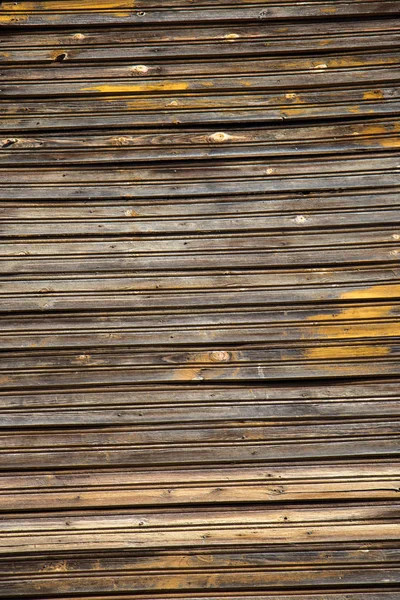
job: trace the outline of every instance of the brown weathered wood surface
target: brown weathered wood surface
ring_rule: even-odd
[[[0,597],[9,600],[400,600],[400,52],[400,2],[388,0],[237,0],[45,0],[0,3],[0,385]]]

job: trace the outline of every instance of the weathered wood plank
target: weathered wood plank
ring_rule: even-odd
[[[331,2],[307,2],[302,4],[281,2],[277,3],[250,0],[234,4],[220,5],[218,1],[204,3],[196,8],[189,2],[178,3],[174,8],[174,3],[169,2],[165,8],[158,7],[147,0],[136,0],[134,8],[130,2],[116,2],[104,3],[97,6],[90,3],[83,4],[74,2],[3,2],[0,22],[3,26],[20,28],[44,26],[59,27],[88,25],[92,26],[101,25],[107,26],[131,24],[136,25],[180,23],[217,22],[269,21],[277,19],[312,18],[328,18],[390,15],[398,15],[400,10],[397,2],[389,0],[374,1],[358,0],[338,2],[333,7]]]
[[[94,96],[87,99],[56,98],[24,99],[0,100],[0,110],[3,115],[0,125],[3,131],[11,132],[13,138],[16,131],[46,129],[74,129],[81,130],[87,127],[103,128],[160,125],[199,125],[205,122],[209,124],[271,122],[281,123],[285,120],[292,120],[384,116],[399,115],[399,89],[397,84],[390,85],[374,84],[352,88],[348,86],[337,89],[324,89],[315,91],[305,88],[290,88],[282,92],[264,90],[264,93],[245,91],[233,94],[228,92],[212,94],[209,89],[206,93],[186,94],[143,94],[135,96],[131,94]],[[300,104],[296,101],[297,97],[301,99]]]
[[[4,472],[0,477],[0,511],[65,509],[72,510],[130,506],[161,506],[187,504],[216,504],[238,502],[277,502],[329,500],[343,500],[348,501],[363,500],[396,499],[400,482],[400,465],[396,462],[361,462],[357,463],[341,464],[330,463],[323,465],[308,464],[292,465],[284,463],[279,468],[273,463],[258,467],[212,468],[208,466],[194,470],[183,469],[141,470],[115,468],[109,471],[102,470],[80,471],[41,471],[37,473],[8,474]]]
[[[269,23],[267,33],[264,25],[249,23],[212,24],[209,28],[197,23],[195,30],[192,26],[173,27],[169,25],[147,28],[80,28],[80,31],[35,30],[28,32],[21,30],[4,32],[0,41],[0,48],[5,49],[0,54],[0,61],[3,65],[12,64],[41,64],[58,60],[64,63],[135,60],[139,58],[154,59],[193,57],[238,56],[249,55],[254,56],[290,52],[348,50],[381,48],[389,49],[397,46],[399,39],[398,20],[389,18],[381,19],[369,17],[365,19],[334,21],[314,21],[311,31],[309,23],[287,21],[284,25]]]
[[[203,131],[191,130],[178,133],[174,130],[170,132],[164,130],[147,132],[123,130],[115,131],[109,136],[88,131],[86,136],[69,135],[62,137],[40,134],[33,137],[5,138],[0,142],[0,165],[20,166],[33,164],[44,165],[70,164],[123,162],[169,160],[218,159],[243,157],[250,158],[267,156],[271,157],[290,155],[313,155],[395,150],[400,144],[400,125],[397,119],[380,119],[362,123],[353,123],[325,126],[252,128],[217,131]]]
[[[155,274],[110,273],[80,274],[52,274],[50,278],[44,274],[14,275],[3,277],[0,293],[0,311],[10,312],[31,310],[38,311],[100,309],[138,309],[210,306],[217,307],[267,304],[272,305],[290,302],[325,302],[339,299],[356,301],[398,299],[400,295],[398,280],[400,272],[397,266],[391,263],[372,266],[299,269],[281,269],[278,273],[274,270],[208,272],[199,270],[177,274],[162,272]]]

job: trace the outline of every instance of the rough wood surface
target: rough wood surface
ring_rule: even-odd
[[[400,600],[400,267],[400,2],[388,0],[261,0],[97,0],[1,1],[0,6],[0,386],[0,597],[10,600]]]

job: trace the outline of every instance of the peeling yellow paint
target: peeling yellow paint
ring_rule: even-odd
[[[393,148],[400,147],[400,136],[395,134],[400,130],[400,123],[394,123],[386,126],[382,125],[368,125],[360,128],[352,133],[353,136],[360,136],[364,135],[373,136],[379,136],[379,137],[376,141],[381,146],[387,148]],[[366,138],[359,140],[359,143],[367,145],[372,141]],[[386,137],[381,137],[383,134]],[[392,134],[394,135],[387,135]]]
[[[201,370],[202,372],[203,367],[182,367],[174,371],[174,380],[185,381],[199,380],[203,379],[201,375]]]
[[[306,109],[302,108],[294,108],[290,107],[280,112],[283,117],[285,117],[297,115],[303,115],[307,113]]]
[[[0,14],[0,23],[7,24],[13,23],[24,22],[28,20],[29,15],[23,14],[17,16],[14,14],[8,14],[10,15],[4,14]]]
[[[384,94],[382,90],[372,90],[364,92],[363,97],[364,100],[369,100],[384,99]]]
[[[382,125],[369,125],[362,127],[358,132],[359,134],[366,135],[376,135],[383,134],[387,133],[387,128]]]
[[[305,357],[308,359],[323,360],[366,357],[379,357],[388,355],[390,353],[390,349],[385,346],[365,345],[363,346],[343,346],[310,348],[305,351]]]
[[[375,321],[390,315],[392,309],[392,305],[380,305],[378,306],[359,306],[346,308],[335,314],[322,314],[309,317],[308,320],[316,323],[308,332],[305,336],[306,338],[318,336],[322,336],[329,339],[341,339],[375,337],[390,337],[394,335],[400,335],[400,321],[397,323]]]
[[[379,144],[383,147],[389,148],[400,147],[400,138],[398,137],[394,137],[390,138],[381,139]]]
[[[400,297],[400,284],[384,284],[382,285],[377,285],[368,287],[363,289],[359,289],[349,292],[343,293],[340,297],[340,299],[347,300],[370,299],[383,298],[387,298]]]
[[[106,84],[91,86],[82,88],[82,91],[96,91],[104,93],[139,92],[168,91],[188,90],[189,84],[185,82],[162,81],[158,83],[128,84],[118,84],[114,85]]]
[[[327,64],[328,62],[329,67],[342,68],[357,67],[361,66],[370,65],[371,61],[361,59],[358,57],[352,57],[347,56],[342,58],[336,58],[328,59]],[[394,61],[390,58],[385,58],[375,59],[373,62],[374,65],[381,65],[390,64]]]

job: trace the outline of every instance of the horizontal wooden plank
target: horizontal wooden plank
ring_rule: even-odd
[[[366,61],[365,66],[334,69],[319,60],[299,66],[299,72],[289,65],[290,71],[286,72],[284,70],[269,74],[253,74],[246,71],[235,76],[226,72],[224,67],[222,73],[213,73],[206,64],[204,69],[208,76],[194,76],[182,74],[176,78],[172,73],[168,79],[149,76],[144,80],[139,77],[133,81],[131,72],[121,79],[88,79],[82,82],[66,78],[64,82],[52,78],[50,74],[48,80],[16,83],[12,81],[2,84],[1,98],[36,98],[46,96],[60,97],[74,95],[88,96],[129,94],[164,93],[197,93],[205,90],[217,92],[240,92],[252,90],[257,91],[263,90],[267,91],[308,87],[320,87],[355,85],[366,86],[395,84],[400,80],[398,59],[385,67],[380,57],[377,62]],[[197,65],[193,65],[190,71],[192,74]]]
[[[342,592],[337,593],[337,588],[323,588],[323,593],[320,595],[321,587],[317,593],[305,594],[301,588],[291,591],[289,595],[280,592],[278,597],[284,600],[387,600],[398,599],[400,596],[400,591],[395,589],[393,585],[389,585],[390,592],[382,592],[370,584],[369,591],[366,595],[364,592],[354,592],[354,588],[342,588]],[[238,592],[233,595],[224,591],[223,597],[219,592],[217,596],[209,589],[204,592],[200,592],[196,590],[195,595],[191,592],[184,592],[178,597],[187,600],[220,600],[222,597],[227,600],[276,600],[277,596],[275,591],[260,594],[257,591],[255,596],[253,592]],[[146,599],[147,594],[135,593],[133,595],[126,592],[122,595],[114,595],[115,598],[126,600],[142,600]],[[78,592],[78,595],[59,596],[60,600],[86,600],[88,596]],[[109,594],[100,595],[90,595],[91,600],[109,600]],[[157,593],[157,597],[161,600],[170,600],[171,596]],[[42,596],[42,600],[50,600],[51,596]],[[363,589],[362,585],[357,589]]]
[[[34,352],[9,354],[3,358],[0,380],[5,389],[19,389],[71,387],[79,386],[159,382],[233,380],[243,381],[254,380],[292,379],[312,377],[342,377],[366,375],[399,375],[399,347],[397,339],[377,338],[371,344],[369,340],[322,340],[311,342],[287,342],[278,346],[266,344],[241,347],[204,346],[201,350],[184,347],[147,351],[134,348],[114,349],[108,353],[95,350],[89,353],[63,350],[43,352],[40,348]]]
[[[5,536],[0,540],[0,553],[10,555],[34,550],[38,552],[56,552],[79,549],[83,543],[86,550],[106,549],[160,548],[203,547],[228,546],[238,542],[243,546],[266,544],[321,542],[368,542],[378,537],[383,541],[395,540],[399,534],[398,525],[393,515],[397,505],[393,502],[387,505],[376,504],[340,507],[333,506],[315,507],[311,509],[287,507],[283,516],[281,508],[271,509],[239,509],[214,512],[210,509],[199,509],[194,512],[186,511],[158,513],[142,509],[140,513],[116,514],[108,513],[106,517],[99,512],[94,516],[54,516],[9,518],[0,525]],[[398,583],[398,574],[391,570],[393,578],[389,582]]]
[[[399,318],[400,314],[400,305],[396,302],[391,304],[384,303],[371,305],[355,303],[350,306],[341,304],[330,304],[319,308],[283,306],[279,309],[258,308],[228,309],[217,311],[200,309],[179,310],[141,315],[134,312],[109,315],[103,311],[91,316],[80,313],[11,318],[7,316],[0,320],[0,342],[2,349],[50,348],[63,348],[137,346],[167,346],[187,343],[188,335],[192,344],[213,343],[243,343],[262,342],[267,339],[269,343],[299,342],[305,340],[350,340],[361,341],[387,338],[388,343],[400,336]]]
[[[71,65],[67,62],[62,65],[55,60],[55,64],[35,66],[3,66],[1,73],[8,82],[17,82],[25,86],[47,82],[48,88],[47,94],[51,95],[53,82],[66,82],[77,85],[81,82],[88,86],[93,79],[95,84],[104,80],[109,87],[114,84],[118,86],[120,81],[126,86],[132,78],[145,88],[148,80],[158,79],[167,80],[164,89],[169,90],[166,84],[170,83],[172,91],[190,91],[192,78],[200,79],[214,77],[246,76],[277,75],[281,76],[297,74],[301,84],[303,71],[312,73],[311,82],[317,71],[323,71],[329,74],[339,72],[345,76],[348,70],[373,69],[379,67],[383,71],[398,67],[400,57],[398,52],[381,52],[361,51],[357,53],[315,53],[299,57],[231,58],[203,60],[150,62],[146,65],[104,63],[100,65]],[[173,84],[174,79],[182,77],[187,78],[187,87],[181,87]],[[137,86],[138,93],[148,91]],[[251,86],[251,80],[246,81],[247,88]],[[149,86],[149,91],[164,91],[153,89]],[[322,83],[319,78],[313,84]],[[83,87],[82,91],[90,91]]]
[[[355,553],[359,562],[352,560],[348,566],[344,566],[352,551],[334,552],[332,562],[322,570],[316,559],[316,552],[293,552],[284,558],[284,553],[260,552],[252,554],[221,554],[200,552],[195,556],[175,555],[170,562],[160,556],[152,560],[144,558],[135,560],[129,557],[111,560],[107,563],[102,557],[97,560],[81,559],[77,565],[67,557],[63,560],[50,557],[47,562],[43,560],[34,565],[39,573],[30,579],[28,574],[4,576],[1,588],[11,590],[13,595],[20,595],[25,588],[33,592],[50,593],[57,577],[62,583],[58,589],[68,593],[80,591],[84,593],[104,593],[113,591],[117,585],[119,590],[134,590],[139,593],[158,593],[162,590],[166,593],[177,586],[183,593],[207,591],[207,595],[200,598],[213,598],[212,589],[221,589],[224,598],[272,599],[277,597],[264,595],[266,588],[272,592],[294,580],[298,581],[299,589],[311,587],[318,590],[340,579],[341,587],[380,584],[396,584],[398,579],[397,567],[389,560],[394,560],[396,555],[388,550],[377,551],[371,550],[366,553],[371,563],[367,565],[361,557]],[[224,590],[232,589],[234,584],[239,596],[225,596]],[[377,595],[368,593],[362,598],[385,599],[384,593]],[[278,597],[305,600],[308,595],[291,595]],[[338,600],[341,594],[328,594],[322,598]],[[301,561],[298,569],[290,562],[297,559]],[[245,593],[251,584],[255,596]],[[389,562],[385,567],[382,560],[385,556]],[[260,597],[257,592],[263,588],[264,592]],[[352,600],[359,596],[345,595]],[[193,595],[179,597],[198,598]],[[150,565],[146,574],[146,564]],[[19,571],[18,566],[11,571]],[[112,564],[114,572],[109,568]],[[174,570],[174,564],[179,568]]]
[[[204,404],[211,408],[215,404],[222,403],[226,404],[257,403],[262,411],[264,403],[272,402],[278,404],[285,402],[289,408],[293,406],[293,416],[296,416],[295,408],[299,403],[304,404],[304,410],[308,410],[305,405],[309,402],[313,404],[321,404],[321,416],[331,416],[329,404],[339,401],[346,415],[356,415],[352,411],[352,403],[364,402],[368,403],[381,401],[385,407],[397,401],[399,393],[398,379],[382,379],[370,381],[353,379],[346,383],[335,381],[315,383],[303,383],[254,386],[244,386],[238,383],[212,385],[204,384],[200,387],[193,385],[141,386],[117,388],[113,387],[79,390],[59,390],[55,393],[46,391],[36,393],[28,390],[19,394],[0,391],[1,405],[2,410],[29,410],[38,415],[44,409],[65,410],[69,408],[93,410],[100,406],[106,408],[113,405],[133,409],[151,409],[152,405],[163,408],[159,415],[160,421],[168,421],[168,413],[163,407]],[[285,413],[279,413],[283,419]],[[354,410],[358,410],[356,403]]]
[[[303,18],[328,18],[365,16],[398,15],[400,10],[396,1],[386,0],[378,2],[362,0],[337,2],[333,7],[331,2],[324,1],[316,2],[306,2],[300,6],[294,2],[262,2],[251,0],[234,4],[225,3],[222,7],[218,2],[206,2],[194,7],[189,1],[176,4],[169,2],[165,9],[145,0],[136,0],[134,8],[130,2],[104,2],[96,6],[89,3],[84,4],[73,2],[3,2],[0,22],[3,26],[20,28],[44,26],[59,27],[88,25],[93,26],[104,25],[104,26],[137,24],[141,25],[167,23],[185,23],[233,21],[266,20]]]
[[[197,24],[195,29],[183,25],[176,27],[165,25],[160,28],[153,26],[149,28],[83,28],[78,31],[48,30],[44,33],[41,29],[28,32],[24,30],[4,32],[0,41],[0,63],[4,65],[11,64],[40,64],[57,61],[72,63],[107,61],[130,61],[139,59],[199,57],[262,55],[292,52],[346,50],[353,52],[358,49],[387,49],[396,47],[399,40],[398,24],[396,19],[360,18],[356,20],[330,21],[315,21],[311,26],[300,21],[281,24],[269,23],[267,33],[263,25],[250,23],[213,24],[207,27]]]
[[[296,232],[272,233],[222,234],[218,236],[199,236],[143,238],[137,235],[86,241],[72,240],[49,240],[45,242],[30,240],[0,244],[0,271],[7,274],[40,273],[75,273],[137,271],[159,271],[196,269],[201,256],[202,268],[223,270],[241,268],[313,266],[317,261],[319,265],[360,264],[392,261],[395,267],[398,260],[398,229],[359,229],[355,231],[338,228],[330,233],[318,231],[300,233]]]
[[[293,160],[276,158],[269,161],[260,159],[212,162],[214,161],[195,162],[189,164],[172,163],[166,167],[149,163],[144,166],[101,166],[97,168],[86,166],[78,168],[66,167],[62,169],[54,167],[33,170],[29,168],[16,168],[11,170],[5,167],[0,168],[0,183],[11,187],[10,200],[12,196],[13,185],[21,187],[28,186],[34,190],[49,186],[72,186],[78,183],[89,187],[98,186],[98,177],[103,185],[123,183],[129,185],[153,182],[154,187],[170,181],[189,183],[195,181],[210,180],[239,181],[244,179],[249,183],[252,178],[271,179],[278,177],[283,179],[293,177]],[[346,157],[321,157],[310,162],[308,158],[296,160],[296,177],[302,178],[323,176],[332,178],[341,174],[344,179],[350,175],[359,175],[385,172],[388,176],[398,171],[398,153],[389,151],[385,156],[373,153],[368,155],[352,154]],[[279,192],[285,192],[284,182]],[[191,192],[186,191],[186,197]]]
[[[400,186],[398,154],[389,152],[384,154],[354,155],[334,159],[330,157],[312,160],[300,159],[296,160],[296,175],[293,177],[293,161],[289,159],[279,159],[244,161],[222,161],[216,164],[207,162],[181,166],[173,162],[167,167],[156,165],[111,168],[104,166],[94,168],[46,168],[33,172],[28,168],[0,169],[0,196],[7,200],[40,200],[95,199],[100,200],[154,198],[175,198],[232,194],[278,192],[296,192],[343,190],[377,187]]]
[[[280,123],[285,120],[293,120],[382,116],[398,115],[399,109],[399,87],[393,82],[389,85],[371,84],[352,88],[348,85],[337,89],[319,89],[315,91],[306,88],[292,87],[282,92],[264,90],[264,93],[244,91],[235,93],[223,92],[213,93],[209,90],[203,93],[189,94],[167,93],[132,95],[132,94],[96,96],[84,99],[67,97],[63,100],[47,98],[0,100],[0,109],[3,116],[0,126],[3,131],[10,132],[14,140],[16,131],[48,129],[83,129],[87,127],[103,128],[160,125],[198,125],[206,122],[211,124],[275,122]]]
[[[398,280],[400,272],[395,263],[369,266],[299,269],[281,269],[278,274],[275,270],[206,272],[197,270],[180,274],[164,272],[153,274],[124,273],[64,274],[52,273],[50,278],[44,274],[36,274],[3,276],[0,294],[0,312],[11,312],[31,310],[36,311],[103,309],[137,309],[210,306],[218,307],[267,304],[272,305],[290,302],[323,302],[335,300],[375,300],[400,299]]]
[[[170,131],[134,131],[120,130],[106,136],[90,131],[84,136],[66,135],[59,137],[43,134],[32,137],[5,138],[0,149],[0,165],[20,166],[34,164],[43,165],[69,164],[98,163],[169,160],[218,159],[244,157],[255,158],[291,155],[313,155],[395,150],[399,145],[400,124],[397,119],[380,119],[362,123],[352,123],[340,125],[297,127],[274,127],[266,128],[226,129],[220,132],[211,130],[205,131],[191,130],[182,132]]]
[[[400,422],[394,419],[362,420],[348,418],[345,422],[337,421],[277,424],[273,423],[243,423],[237,422],[193,424],[183,422],[179,425],[156,424],[143,427],[125,426],[91,427],[91,429],[75,426],[73,430],[57,429],[28,432],[1,432],[0,469],[5,470],[66,468],[105,467],[130,466],[148,469],[167,466],[222,465],[231,463],[242,464],[303,460],[342,460],[349,456],[361,459],[382,458],[397,458]]]
[[[356,549],[347,544],[342,550],[334,546],[329,553],[323,551],[320,546],[314,545],[311,549],[303,546],[287,551],[268,547],[255,550],[246,549],[214,552],[210,549],[201,549],[171,552],[168,556],[154,550],[152,556],[127,552],[122,555],[114,552],[107,558],[101,554],[96,558],[74,553],[74,558],[67,554],[60,553],[34,559],[18,558],[0,559],[3,571],[1,586],[14,596],[20,596],[25,586],[34,593],[40,591],[45,599],[57,580],[58,591],[71,594],[67,597],[84,598],[79,593],[86,594],[103,593],[112,592],[121,583],[122,591],[129,590],[134,580],[135,598],[144,599],[143,593],[156,592],[161,599],[171,598],[172,583],[179,584],[179,598],[204,599],[216,600],[215,591],[222,584],[222,597],[231,600],[272,600],[278,597],[287,600],[345,600],[386,600],[398,597],[392,583],[396,580],[396,559],[399,553],[388,546]],[[290,575],[298,584],[298,592],[292,589],[288,595],[278,591],[288,580]],[[237,584],[237,592],[233,596],[228,585],[228,577]],[[378,592],[373,590],[380,582],[386,591]],[[368,584],[368,593],[354,591],[362,588],[363,584]],[[260,583],[264,575],[267,584],[262,592]],[[157,581],[164,581],[166,588],[163,595],[163,589]],[[342,585],[332,587],[335,577]],[[255,586],[248,587],[252,576]],[[323,595],[317,593],[323,589]]]
[[[208,466],[194,470],[182,469],[148,470],[121,469],[115,466],[112,470],[68,471],[62,470],[42,471],[38,473],[4,473],[0,475],[0,510],[5,512],[62,509],[72,510],[132,506],[160,506],[188,504],[216,504],[238,502],[284,503],[294,501],[299,502],[325,500],[353,501],[358,500],[396,499],[400,482],[400,466],[395,460],[388,462],[374,461],[345,464],[328,463],[324,465],[308,464],[289,465],[285,463],[278,467],[274,464],[265,464],[261,467],[212,468]]]

